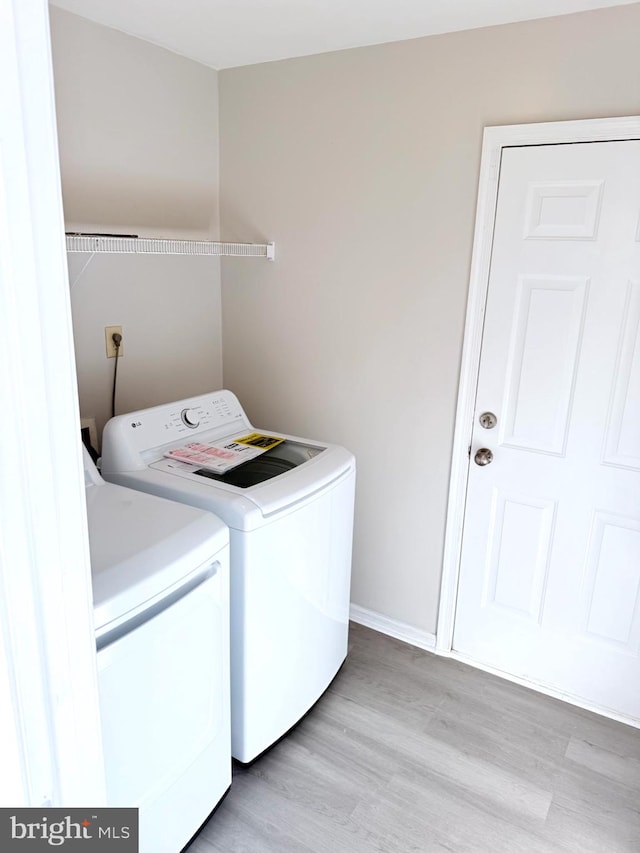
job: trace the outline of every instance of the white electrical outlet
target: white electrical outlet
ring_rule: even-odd
[[[113,341],[113,334],[118,332],[122,337],[122,326],[109,326],[105,327],[105,338],[107,358],[112,358],[116,356],[116,347]],[[122,338],[119,348],[118,357],[122,358],[124,354],[124,342]]]

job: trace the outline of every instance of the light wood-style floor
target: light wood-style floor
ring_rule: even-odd
[[[451,660],[438,657],[354,624],[351,628],[349,658],[331,687],[306,717],[286,737],[249,767],[235,765],[232,789],[189,848],[189,853],[458,853],[550,853],[555,850],[582,853],[640,853],[640,731],[568,705]]]

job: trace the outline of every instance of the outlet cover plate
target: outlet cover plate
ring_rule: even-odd
[[[105,338],[107,358],[114,358],[116,355],[116,348],[113,342],[112,336],[114,333],[118,333],[122,335],[122,326],[118,325],[105,327]],[[122,339],[119,349],[119,358],[122,358],[124,354],[124,340]]]

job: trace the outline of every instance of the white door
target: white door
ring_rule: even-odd
[[[640,141],[625,141],[516,147],[503,150],[473,433],[453,647],[459,653],[503,671],[562,692],[582,702],[640,720]],[[489,464],[475,464],[474,457],[484,447],[494,455]],[[481,425],[481,414],[491,412],[498,418],[494,428]]]

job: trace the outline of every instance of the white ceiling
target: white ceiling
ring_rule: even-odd
[[[636,0],[49,0],[53,5],[158,45],[217,69],[239,66],[354,47],[402,40],[435,34],[629,4]]]

